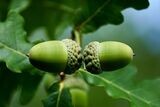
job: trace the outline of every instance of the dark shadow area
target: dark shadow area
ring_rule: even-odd
[[[9,7],[10,1],[12,0],[0,0],[0,22],[2,22],[6,20],[7,15]]]

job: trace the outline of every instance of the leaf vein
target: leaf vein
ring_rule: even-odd
[[[130,96],[131,96],[147,104],[148,105],[152,104],[151,103],[151,102],[143,98],[132,93],[124,88],[119,86],[111,81],[110,81],[105,78],[101,77],[91,74],[88,73],[88,75],[92,75],[92,76],[97,78],[107,83],[108,84],[109,84],[118,89],[122,91],[123,92],[124,92]],[[83,73],[87,73],[88,72],[82,71]],[[98,84],[99,84],[99,83],[98,82]]]

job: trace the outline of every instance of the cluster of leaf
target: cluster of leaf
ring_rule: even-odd
[[[42,73],[37,73],[38,71],[33,68],[29,62],[27,57],[26,54],[33,44],[27,43],[26,38],[26,33],[23,28],[23,24],[24,20],[22,16],[18,13],[21,11],[25,8],[27,4],[25,3],[28,1],[15,0],[11,2],[10,3],[10,8],[7,14],[6,19],[2,22],[0,22],[0,62],[1,60],[0,67],[0,79],[1,83],[0,92],[0,106],[3,107],[8,106],[14,92],[19,89],[21,94],[20,93],[19,99],[22,104],[25,104],[29,102],[34,95],[42,78]],[[10,1],[1,1],[1,4],[5,3]]]
[[[109,23],[114,24],[119,24],[123,22],[123,17],[121,13],[122,10],[132,7],[136,9],[145,9],[148,5],[148,0],[100,0],[96,1],[90,0],[0,0],[0,62],[0,80],[1,84],[0,89],[0,107],[8,106],[13,94],[15,90],[19,89],[21,90],[20,99],[21,104],[27,104],[32,98],[35,94],[37,88],[43,77],[44,73],[36,69],[30,64],[27,56],[28,50],[34,45],[28,42],[27,39],[33,31],[40,27],[45,27],[48,33],[48,39],[54,39],[58,35],[64,31],[67,27],[72,27],[72,28],[82,32],[88,32],[93,31],[97,29],[101,26]],[[112,97],[117,98],[122,98],[128,100],[131,104],[132,107],[158,107],[160,104],[160,93],[158,89],[160,89],[160,87],[156,84],[160,84],[160,79],[150,80],[146,80],[135,85],[133,77],[137,71],[133,67],[129,67],[112,73],[104,73],[101,75],[94,75],[87,72],[83,70],[79,70],[77,76],[85,80],[88,84],[93,85],[105,87],[106,93]],[[50,94],[51,95],[44,102],[44,106],[48,107],[52,106],[57,107],[57,103],[60,107],[64,107],[64,100],[67,104],[65,106],[71,107],[71,97],[68,89],[63,89],[59,91],[59,85],[51,86],[54,88]],[[57,96],[59,96],[60,100],[57,100]]]

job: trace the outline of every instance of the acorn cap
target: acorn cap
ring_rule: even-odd
[[[98,54],[98,47],[100,43],[96,41],[89,43],[85,48],[83,52],[83,59],[85,63],[85,66],[88,71],[90,71],[95,74],[98,74],[102,72],[100,64],[100,62]]]
[[[75,71],[80,68],[80,67],[82,63],[82,59],[81,48],[78,43],[77,43],[74,41],[70,39],[65,39],[61,41],[65,44],[66,48],[67,46],[67,51],[68,57],[67,64],[65,68],[65,73],[69,74]]]
[[[94,74],[98,74],[102,72],[103,71],[111,71],[119,69],[127,65],[132,59],[134,54],[133,53],[132,49],[127,45],[123,43],[114,41],[109,41],[100,43],[96,41],[89,43],[85,48],[83,52],[83,59],[85,63],[86,70]]]
[[[50,72],[64,72],[68,74],[69,74],[73,72],[79,68],[81,66],[82,56],[80,52],[81,50],[80,46],[74,41],[69,39],[65,39],[61,41],[48,41],[40,43],[32,47],[30,51],[29,52],[29,59],[32,65],[38,68],[38,69]]]

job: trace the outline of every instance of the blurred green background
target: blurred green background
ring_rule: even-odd
[[[133,60],[132,64],[137,67],[138,71],[137,75],[136,76],[136,80],[137,82],[142,81],[145,79],[152,79],[159,78],[160,76],[160,0],[149,0],[150,4],[150,6],[146,9],[139,11],[129,8],[125,10],[122,12],[124,16],[124,22],[120,25],[109,25],[101,27],[100,29],[95,32],[90,33],[85,35],[83,35],[83,47],[90,42],[95,40],[100,41],[110,41],[108,40],[120,41],[126,43],[132,47],[136,55]],[[89,93],[89,101],[90,106],[88,107],[120,107],[118,106],[125,107],[129,107],[129,102],[125,100],[121,99],[114,99],[108,96],[105,92],[103,88],[102,88],[91,86],[91,90]],[[18,90],[13,96],[14,96],[11,102],[11,106],[9,107],[36,107],[42,107],[41,100],[46,96],[45,92],[43,88],[43,83],[41,83],[40,87],[31,103],[25,106],[19,105],[18,106],[17,99],[17,98],[19,94]],[[41,37],[42,41],[45,38],[46,32],[44,28],[43,27],[38,29],[31,33],[32,36],[29,37],[29,41],[33,42],[36,41],[38,34],[38,41]],[[58,39],[66,38],[66,35],[69,35],[70,31],[70,28],[68,28],[64,33],[62,36],[55,38]]]

